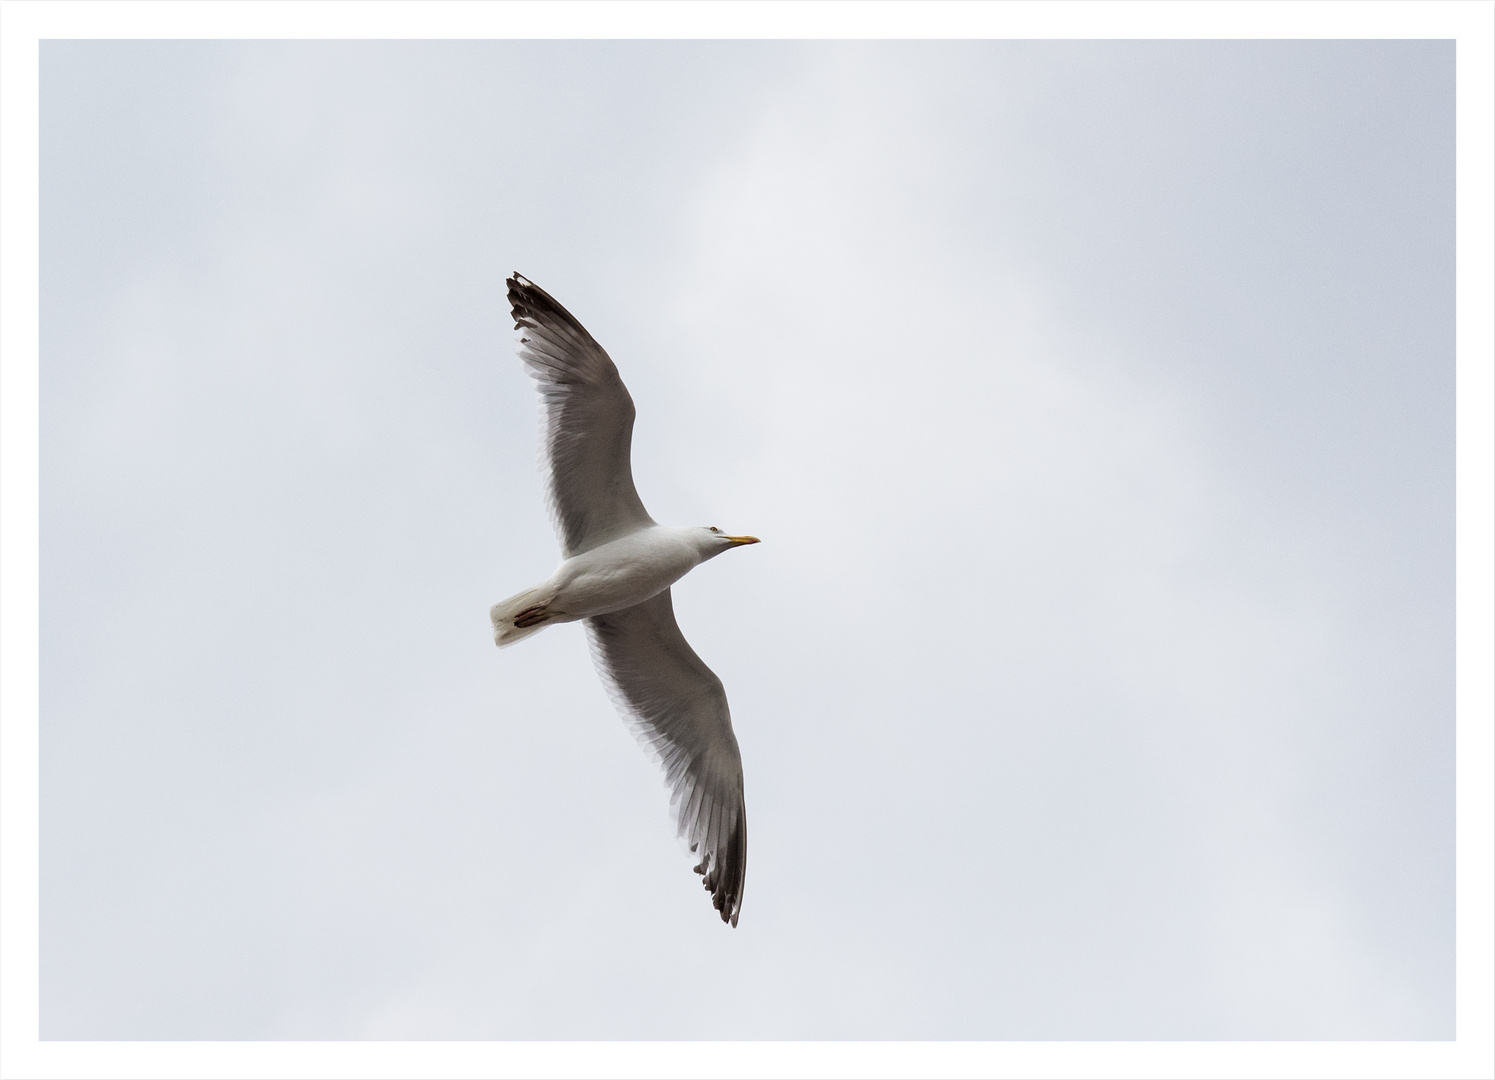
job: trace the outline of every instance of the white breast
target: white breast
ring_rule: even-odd
[[[666,589],[701,561],[701,550],[689,537],[690,530],[650,526],[566,560],[551,578],[555,596],[550,606],[563,613],[564,622],[620,610],[647,600]]]

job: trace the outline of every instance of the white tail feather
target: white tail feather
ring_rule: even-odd
[[[500,648],[504,648],[542,629],[552,621],[549,616],[544,616],[529,626],[521,627],[516,625],[515,618],[522,612],[544,604],[546,598],[544,586],[536,586],[515,595],[493,606],[490,611],[495,643]]]

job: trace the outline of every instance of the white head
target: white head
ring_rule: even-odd
[[[697,541],[702,551],[702,562],[733,547],[759,543],[759,539],[752,536],[734,536],[725,534],[719,529],[713,526],[693,530],[697,535]]]

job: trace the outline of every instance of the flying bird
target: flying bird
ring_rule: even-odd
[[[495,644],[505,648],[551,624],[583,620],[595,666],[616,707],[664,768],[679,833],[700,861],[695,867],[724,922],[737,926],[746,868],[746,823],[741,760],[722,683],[686,642],[674,617],[669,587],[693,568],[731,548],[757,543],[757,537],[727,535],[715,527],[661,527],[646,512],[633,483],[630,455],[635,406],[610,357],[574,317],[551,296],[516,272],[506,282],[523,365],[535,380],[541,399],[542,455],[548,474],[548,502],[562,551],[562,563],[548,580],[491,607]]]

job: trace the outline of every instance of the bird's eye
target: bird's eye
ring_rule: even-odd
[[[709,527],[710,531],[714,533],[720,533],[720,531],[717,527]]]

